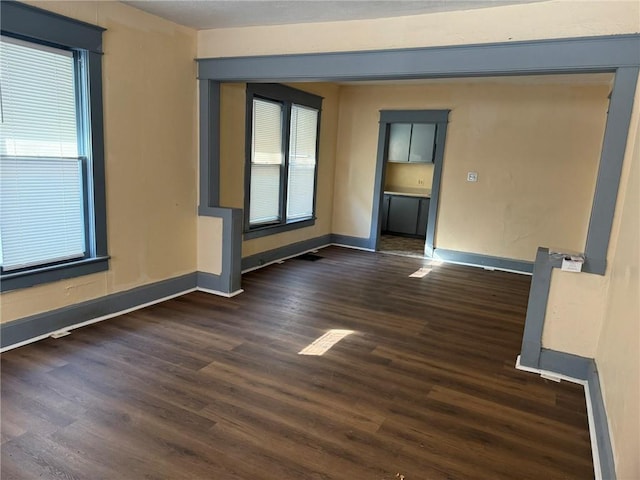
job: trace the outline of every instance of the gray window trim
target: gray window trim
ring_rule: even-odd
[[[245,217],[245,229],[243,235],[245,240],[253,239],[298,229],[313,226],[316,220],[315,215],[313,218],[299,221],[281,224],[255,227],[248,231],[246,229],[246,215]]]
[[[103,120],[102,73],[102,32],[106,29],[20,3],[3,1],[0,5],[0,29],[2,34],[29,41],[68,49],[83,55],[88,73],[88,99],[90,112],[91,132],[90,142],[92,162],[93,221],[88,229],[92,232],[94,247],[89,258],[57,264],[45,265],[19,272],[3,273],[0,279],[0,292],[8,291],[107,270],[109,266],[109,259],[107,247]]]
[[[323,98],[314,94],[283,85],[267,83],[248,83],[246,89],[245,156],[244,203],[244,238],[247,240],[307,227],[314,225],[316,218],[317,184],[321,119]],[[285,160],[281,170],[280,204],[282,208],[283,219],[278,223],[255,226],[251,226],[249,218],[250,199],[252,130],[253,102],[254,98],[259,98],[284,104],[284,118],[282,127],[283,135],[283,148]],[[292,222],[286,222],[286,199],[288,160],[290,115],[291,107],[294,103],[300,105],[310,107],[318,110],[316,153],[316,166],[314,174],[313,211],[311,218]]]
[[[448,117],[451,110],[380,110],[380,122],[389,123],[444,123],[448,122]]]
[[[3,32],[27,40],[84,50],[97,53],[102,53],[102,32],[106,30],[101,27],[67,17],[42,9],[14,1],[3,1],[0,5],[0,27]]]

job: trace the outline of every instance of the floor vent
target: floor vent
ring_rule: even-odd
[[[307,253],[294,257],[294,259],[301,260],[312,261],[316,261],[321,259],[324,258],[324,257],[310,253]]]

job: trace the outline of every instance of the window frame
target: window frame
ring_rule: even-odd
[[[280,84],[264,83],[248,83],[246,89],[246,119],[245,142],[244,225],[243,233],[245,239],[251,239],[307,227],[314,225],[316,220],[317,189],[318,177],[319,152],[323,97]],[[251,226],[249,217],[250,207],[252,141],[253,143],[253,106],[254,98],[281,104],[283,108],[282,135],[282,149],[284,158],[280,170],[280,186],[279,203],[282,215],[280,221]],[[293,104],[318,110],[316,141],[316,160],[314,172],[314,182],[312,216],[306,219],[287,222],[287,195],[289,168],[289,158],[291,119],[291,109]]]
[[[106,29],[17,2],[0,2],[0,34],[32,43],[48,46],[73,52],[76,78],[84,76],[80,91],[76,91],[76,98],[84,98],[84,102],[76,102],[76,110],[83,115],[78,117],[78,133],[86,137],[86,151],[79,151],[79,155],[88,159],[83,162],[84,187],[88,190],[84,195],[86,229],[85,234],[90,240],[87,244],[87,253],[84,258],[56,262],[3,272],[0,268],[0,291],[4,292],[108,270],[109,258],[107,251],[103,117],[102,78],[102,33]],[[81,73],[83,67],[87,71]],[[94,202],[89,205],[90,198]]]

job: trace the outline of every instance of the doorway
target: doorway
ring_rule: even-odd
[[[379,131],[371,235],[375,240],[375,250],[406,256],[433,257],[434,241],[447,126],[450,110],[381,110],[380,114]]]

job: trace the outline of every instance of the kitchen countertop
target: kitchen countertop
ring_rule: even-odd
[[[431,189],[427,188],[421,188],[399,187],[391,186],[384,190],[384,194],[410,196],[414,197],[431,198]]]

